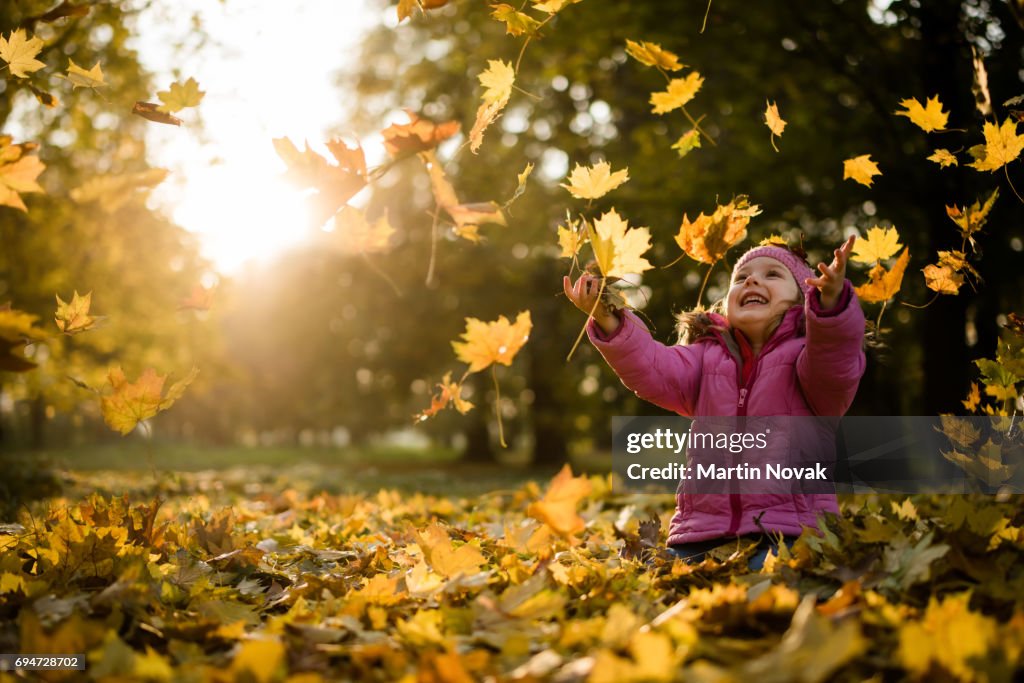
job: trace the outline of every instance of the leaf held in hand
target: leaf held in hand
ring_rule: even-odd
[[[653,267],[642,255],[651,248],[650,230],[646,227],[629,228],[627,221],[621,218],[615,210],[611,209],[593,222],[593,227],[587,224],[588,234],[598,266],[604,278],[620,278],[629,274],[640,274]]]

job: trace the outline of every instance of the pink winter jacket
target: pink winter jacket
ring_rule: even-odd
[[[607,337],[593,321],[588,330],[591,341],[627,387],[647,401],[687,417],[718,416],[774,416],[787,415],[842,416],[849,408],[866,365],[863,349],[864,316],[848,279],[836,307],[823,312],[818,291],[812,287],[805,291],[805,305],[792,307],[761,351],[746,386],[742,386],[740,358],[730,334],[713,332],[688,345],[667,346],[655,341],[641,319],[627,311],[617,332]],[[760,532],[764,529],[791,535],[800,535],[803,526],[817,528],[816,515],[822,512],[839,513],[835,494],[705,494],[683,493],[683,481],[677,491],[677,507],[669,528],[668,545]],[[726,327],[725,319],[715,315],[715,322]]]

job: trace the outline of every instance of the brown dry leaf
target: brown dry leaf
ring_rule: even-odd
[[[744,239],[747,233],[747,227],[751,218],[761,213],[760,206],[750,204],[746,196],[741,195],[726,205],[718,205],[712,215],[708,216],[702,213],[692,222],[684,215],[680,229],[674,239],[683,251],[691,258],[702,263],[713,264],[722,258],[728,249]]]
[[[909,262],[909,249],[904,249],[902,253],[891,270],[888,271],[878,263],[869,273],[869,282],[855,288],[856,293],[861,300],[870,303],[881,303],[889,300],[899,291],[904,273]]]
[[[458,133],[460,129],[460,125],[456,120],[438,124],[427,119],[421,118],[411,111],[405,111],[411,122],[405,124],[393,124],[381,132],[384,138],[385,149],[392,158],[398,158],[433,149],[440,143]]]
[[[161,105],[149,102],[140,101],[136,101],[133,106],[131,113],[156,123],[160,123],[168,125],[181,126],[184,121],[168,113],[161,110]]]

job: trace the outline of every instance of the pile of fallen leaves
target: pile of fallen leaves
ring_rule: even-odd
[[[1024,512],[1018,500],[963,496],[898,498],[860,497],[844,501],[844,516],[825,519],[821,535],[806,535],[756,573],[746,569],[751,549],[740,543],[716,550],[702,564],[686,565],[663,552],[670,496],[618,496],[605,477],[574,477],[566,468],[543,489],[535,483],[466,500],[382,490],[374,495],[307,495],[290,489],[277,493],[195,493],[139,503],[98,494],[77,502],[59,500],[0,529],[0,651],[29,653],[87,653],[90,679],[306,681],[337,680],[475,681],[851,680],[913,678],[1012,681],[1024,665]],[[54,680],[81,674],[50,672],[41,676]]]

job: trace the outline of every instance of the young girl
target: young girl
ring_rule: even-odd
[[[627,387],[643,399],[684,416],[841,416],[850,407],[866,364],[863,351],[864,317],[844,270],[856,237],[851,236],[835,253],[831,265],[819,264],[817,276],[799,255],[781,246],[769,245],[752,248],[736,262],[727,296],[722,303],[723,314],[700,312],[679,316],[682,345],[666,346],[655,341],[642,321],[632,312],[613,312],[602,303],[597,307],[588,331],[591,341]],[[835,494],[749,495],[683,493],[681,483],[668,537],[669,547],[678,558],[699,560],[709,550],[739,536],[756,535],[761,545],[749,564],[759,569],[772,541],[760,535],[765,531],[780,533],[791,542],[805,527],[817,528],[816,516],[822,512],[839,513]],[[577,307],[588,313],[594,309],[600,284],[598,278],[585,274],[574,283],[564,277],[564,292]]]

